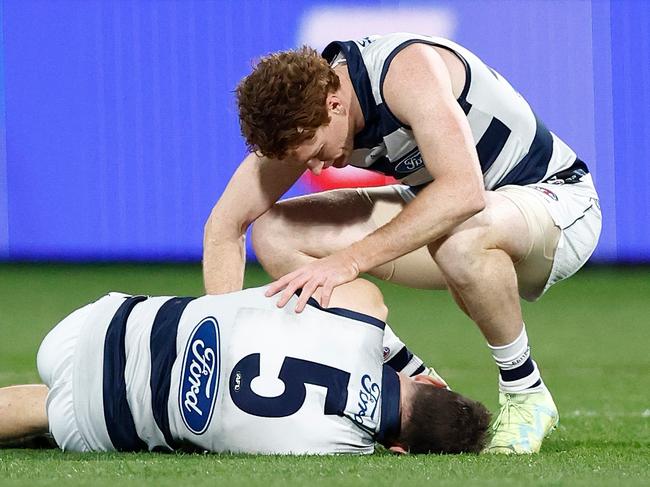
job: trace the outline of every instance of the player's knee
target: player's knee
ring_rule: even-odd
[[[275,255],[288,245],[284,236],[286,232],[282,231],[279,216],[277,209],[274,207],[261,216],[253,223],[251,233],[251,242],[256,255],[261,262],[268,259],[269,256]]]
[[[481,259],[484,253],[485,246],[484,243],[485,232],[479,228],[470,230],[454,233],[445,239],[445,240],[436,250],[434,254],[434,259],[445,275],[446,279],[452,281],[456,287],[463,287],[472,283],[475,279],[480,278]]]
[[[289,227],[278,208],[274,207],[263,215],[253,224],[251,234],[251,243],[259,262],[265,270],[272,278],[276,279],[295,269],[301,262],[302,249],[297,247],[301,242],[295,238],[295,232]]]

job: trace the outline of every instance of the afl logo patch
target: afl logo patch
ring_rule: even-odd
[[[220,340],[218,323],[214,317],[207,317],[198,324],[192,332],[188,341],[184,355],[179,396],[179,406],[184,424],[192,432],[199,435],[206,431],[211,421],[215,402],[218,392],[220,368]]]
[[[558,201],[558,198],[556,194],[552,191],[544,187],[535,185],[530,186],[536,190],[542,193],[555,201]]]

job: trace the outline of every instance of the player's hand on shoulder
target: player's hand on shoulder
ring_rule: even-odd
[[[269,297],[282,292],[277,304],[278,307],[284,307],[299,288],[301,292],[295,311],[299,313],[303,311],[309,298],[320,288],[321,292],[320,304],[324,307],[328,307],[332,293],[335,287],[353,280],[359,276],[359,266],[353,257],[348,253],[342,251],[307,264],[273,282],[268,288],[265,294]]]

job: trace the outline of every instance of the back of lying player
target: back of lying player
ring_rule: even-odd
[[[0,443],[49,433],[62,450],[83,451],[199,450],[272,454],[373,453],[375,441],[397,452],[438,453],[479,452],[483,445],[490,415],[483,406],[446,389],[435,374],[408,376],[426,370],[421,364],[414,371],[413,356],[385,324],[386,310],[377,287],[360,279],[339,289],[332,308],[322,309],[314,299],[301,315],[276,307],[274,300],[264,297],[264,287],[222,295],[192,298],[129,296],[114,292],[70,314],[47,335],[38,353],[38,369],[45,386],[18,386],[0,389]]]

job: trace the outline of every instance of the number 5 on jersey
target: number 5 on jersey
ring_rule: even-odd
[[[230,395],[235,405],[243,411],[252,415],[264,417],[285,417],[296,413],[303,405],[306,399],[307,391],[305,385],[310,384],[321,386],[327,388],[324,409],[324,414],[329,415],[335,414],[342,415],[347,402],[347,392],[350,376],[348,372],[325,365],[293,357],[285,357],[278,378],[285,384],[285,390],[281,395],[273,397],[260,396],[251,389],[251,382],[260,375],[260,353],[255,353],[242,358],[233,368],[229,382]]]

